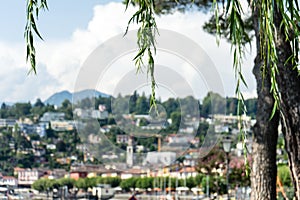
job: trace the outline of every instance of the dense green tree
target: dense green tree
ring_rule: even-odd
[[[12,135],[10,131],[1,131],[0,136],[0,168],[2,173],[5,174],[11,174],[16,164],[16,160],[15,153],[11,147],[10,144],[14,144],[12,142],[14,141]]]
[[[60,186],[67,186],[69,190],[70,189],[73,188],[75,184],[75,180],[71,178],[61,178],[63,179],[59,179],[58,182]]]
[[[166,110],[167,114],[167,117],[170,118],[171,114],[172,113],[176,111],[180,112],[178,111],[180,111],[179,103],[176,99],[172,98],[169,98],[167,101],[163,102],[163,105]]]
[[[30,112],[32,107],[30,102],[26,103],[17,103],[13,105],[13,108],[12,108],[16,118],[23,117],[27,116],[31,114],[31,112]]]
[[[150,177],[145,177],[143,178],[139,178],[136,183],[136,187],[138,188],[147,189],[149,188],[153,188],[153,182],[154,178]]]
[[[68,100],[67,99],[63,101],[61,105],[61,107],[59,107],[58,111],[61,112],[65,113],[65,119],[70,120],[74,119],[73,118],[73,116],[72,103]]]
[[[192,96],[187,96],[187,97],[179,99],[180,103],[180,107],[182,115],[186,116],[187,115],[191,116],[192,117],[199,117],[200,112],[199,107],[199,101]]]
[[[136,101],[136,114],[148,114],[149,112],[150,107],[149,106],[149,101],[145,95],[144,93],[143,95],[138,97]]]
[[[226,113],[229,114],[235,115],[237,114],[237,110],[238,100],[239,99],[235,98],[226,97]]]
[[[23,168],[32,168],[37,167],[36,164],[38,164],[34,162],[35,160],[35,158],[33,154],[32,153],[28,153],[24,154],[22,153],[18,153],[20,154],[17,154],[16,158],[17,162],[17,166]]]
[[[128,96],[122,97],[121,93],[120,95],[119,93],[117,97],[112,99],[112,112],[113,114],[121,116],[122,114],[130,112],[129,111],[129,104],[128,104],[130,96],[129,98]]]
[[[190,189],[197,186],[197,185],[196,181],[194,177],[190,177],[186,179],[186,187],[190,188]]]
[[[121,178],[119,177],[106,177],[104,178],[99,178],[97,181],[97,183],[108,184],[112,187],[116,187],[120,185],[121,181]]]
[[[257,110],[257,99],[255,98],[250,98],[252,99],[247,99],[245,102],[247,109],[247,115],[249,115],[253,118],[257,117],[256,116]]]
[[[138,101],[139,96],[135,90],[133,94],[130,98],[129,105],[129,113],[135,113],[136,111],[137,99]]]
[[[47,130],[46,128],[46,138],[50,138],[49,139],[53,138],[57,138],[57,134],[50,126]]]
[[[18,135],[20,136],[15,137],[15,144],[17,145],[17,149],[22,150],[23,150],[27,149],[32,148],[31,142],[24,136],[22,135]]]
[[[131,188],[136,188],[136,184],[138,180],[138,178],[133,178],[135,177],[127,179],[126,179],[121,182],[120,186],[123,190],[128,191],[130,191]]]
[[[75,182],[75,186],[80,189],[83,189],[84,191],[88,191],[87,190],[89,187],[88,183],[87,183],[89,179],[85,178],[80,178]]]
[[[0,118],[7,118],[8,116],[8,109],[9,109],[7,105],[4,103],[1,104],[0,113]]]
[[[63,140],[59,140],[56,144],[56,148],[58,152],[65,152],[66,150],[66,144]]]
[[[176,131],[175,132],[179,130],[180,125],[183,124],[182,117],[181,113],[179,112],[172,112],[170,117],[172,121],[172,123],[170,127],[171,132],[172,131]]]
[[[42,102],[40,98],[38,98],[34,104],[33,106],[36,107],[41,107],[41,108],[45,106],[43,102]]]
[[[43,192],[47,190],[48,189],[50,180],[48,179],[43,178],[36,180],[31,186],[32,188],[40,192]]]
[[[226,110],[226,99],[225,101],[224,97],[220,96],[220,94],[212,92],[208,92],[208,93],[204,98],[202,104],[202,109],[200,114],[205,117],[216,114],[225,114]]]
[[[197,131],[197,136],[199,137],[200,141],[200,143],[203,142],[208,130],[209,126],[209,124],[205,121],[201,122],[203,121],[200,121],[199,124]]]

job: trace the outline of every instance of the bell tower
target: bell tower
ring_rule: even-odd
[[[134,137],[130,136],[128,142],[127,148],[126,151],[127,149],[126,159],[126,163],[128,167],[132,167],[133,165],[133,155],[134,151],[133,144],[133,138]]]

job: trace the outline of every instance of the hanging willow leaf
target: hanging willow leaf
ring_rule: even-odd
[[[27,7],[26,12],[27,20],[25,28],[24,35],[26,43],[26,61],[30,60],[31,70],[30,68],[29,73],[33,71],[36,75],[36,54],[34,44],[34,40],[33,31],[42,41],[43,39],[37,28],[36,23],[35,16],[38,20],[40,8],[41,9],[48,9],[47,1],[45,0],[27,0]]]
[[[155,95],[156,83],[154,75],[154,60],[152,51],[156,52],[155,41],[155,36],[158,32],[154,15],[154,0],[126,0],[126,10],[131,3],[139,8],[133,15],[128,22],[128,24],[125,33],[125,35],[128,31],[130,24],[137,23],[139,26],[137,33],[137,42],[139,50],[137,54],[134,58],[136,67],[138,72],[144,67],[146,67],[148,76],[150,76],[151,80],[151,92],[152,90],[150,101],[150,107],[156,107],[156,99]],[[144,64],[143,60],[146,55],[148,62],[146,66]],[[146,54],[146,49],[148,53]]]

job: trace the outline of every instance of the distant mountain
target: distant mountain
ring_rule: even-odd
[[[96,90],[90,89],[86,89],[88,90],[77,91],[79,92],[72,93],[68,91],[63,91],[56,93],[52,95],[46,100],[43,102],[46,104],[61,106],[62,102],[67,99],[67,101],[68,99],[71,103],[73,100],[74,97],[74,102],[77,102],[85,98],[100,97],[98,96],[105,97],[109,97],[109,95],[100,92]]]
[[[57,93],[56,93],[52,95],[46,100],[43,102],[46,104],[55,105],[60,106],[65,99],[70,100],[68,101],[72,101],[72,93],[71,93],[68,91],[62,91]]]
[[[88,89],[84,90],[76,92],[73,94],[74,102],[77,102],[85,98],[100,97],[98,96],[104,97],[108,97],[110,96],[106,94],[98,91],[96,90],[91,89]]]

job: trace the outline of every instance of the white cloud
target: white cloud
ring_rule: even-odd
[[[62,90],[73,90],[75,81],[81,66],[91,52],[100,44],[118,34],[123,34],[126,28],[127,23],[135,9],[129,8],[125,13],[125,6],[121,3],[110,3],[105,5],[99,5],[94,8],[94,14],[92,20],[87,24],[87,28],[75,30],[72,36],[67,40],[50,40],[37,43],[38,76],[26,75],[28,68],[26,69],[24,44],[14,44],[0,43],[0,66],[2,70],[0,72],[1,83],[0,92],[0,99],[5,101],[32,100],[38,97],[45,99],[53,93]],[[171,15],[157,17],[157,27],[176,31],[190,38],[199,44],[205,51],[215,64],[224,84],[226,93],[229,97],[234,94],[235,84],[230,51],[230,47],[227,42],[222,41],[219,49],[216,45],[214,37],[203,32],[202,27],[203,21],[209,18],[200,12],[193,12],[184,14],[177,12]],[[249,87],[246,91],[253,91],[255,88],[255,83],[251,71],[253,63],[253,58],[251,57],[246,62],[243,70]],[[193,71],[187,69],[184,76],[193,79]],[[111,81],[118,79],[111,74]],[[195,85],[195,80],[189,81]],[[110,81],[110,87],[115,85]],[[248,92],[251,97],[252,92]]]

